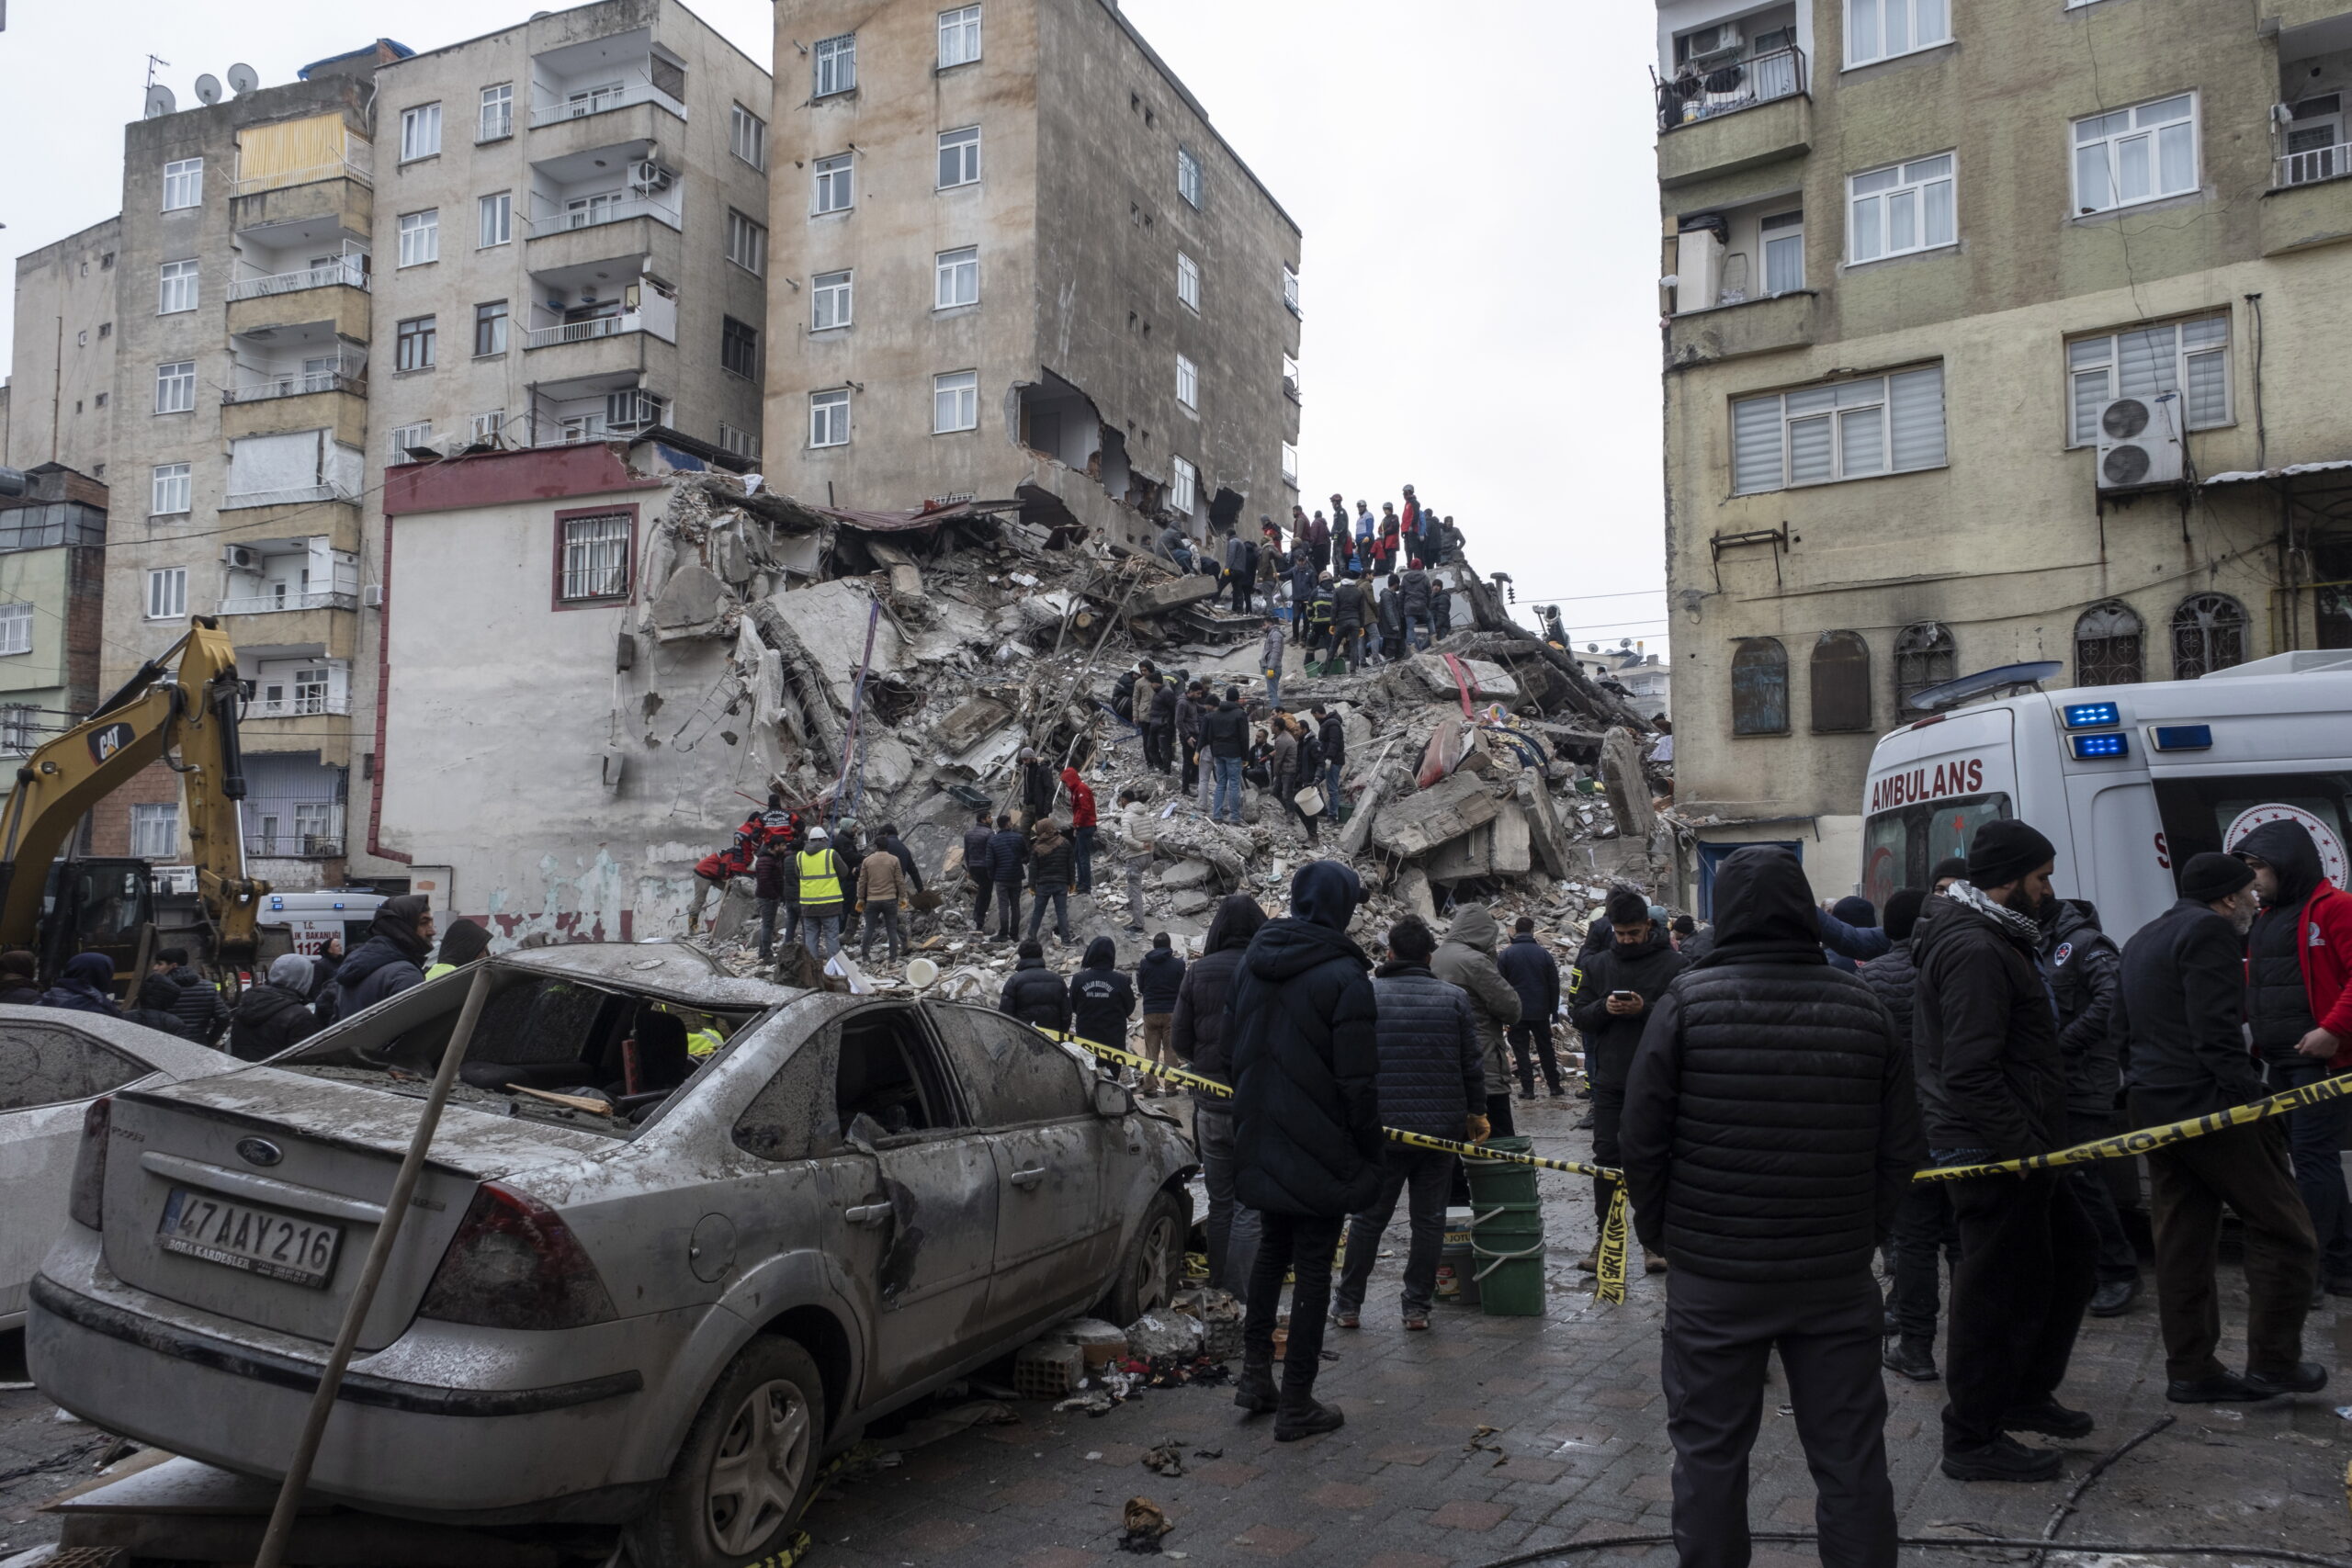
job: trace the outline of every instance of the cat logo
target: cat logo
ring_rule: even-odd
[[[130,723],[119,722],[100,728],[89,736],[89,745],[94,760],[100,764],[107,761],[118,752],[131,743],[136,733]]]

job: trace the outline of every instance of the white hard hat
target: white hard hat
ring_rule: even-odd
[[[823,843],[829,841],[829,835],[824,828],[819,827],[810,829],[808,835],[808,841],[812,843]]]

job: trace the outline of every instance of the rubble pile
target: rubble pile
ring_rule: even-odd
[[[1308,666],[1295,637],[1285,650],[1281,706],[1296,715],[1321,702],[1341,716],[1347,739],[1341,809],[1310,839],[1258,774],[1246,788],[1240,825],[1212,822],[1204,795],[1147,766],[1138,731],[1109,711],[1114,680],[1142,657],[1178,680],[1241,686],[1261,734],[1270,712],[1257,662],[1265,614],[1226,610],[1215,580],[1158,558],[1022,521],[1020,502],[966,502],[908,513],[859,513],[810,505],[717,472],[680,483],[647,548],[648,592],[634,637],[727,644],[726,733],[791,806],[874,829],[895,822],[937,898],[912,913],[907,958],[837,964],[826,977],[787,956],[783,978],[862,989],[922,988],[990,1003],[1014,959],[1011,947],[975,929],[959,843],[978,809],[1018,810],[1022,749],[1080,767],[1104,825],[1093,854],[1091,891],[1070,897],[1074,944],[1110,934],[1131,964],[1153,931],[1192,952],[1223,896],[1243,890],[1281,914],[1295,867],[1318,855],[1351,861],[1373,895],[1367,930],[1410,910],[1440,925],[1455,903],[1485,902],[1501,920],[1532,914],[1547,936],[1575,939],[1614,886],[1654,886],[1672,852],[1642,757],[1651,727],[1566,653],[1510,618],[1494,588],[1463,566],[1442,568],[1469,615],[1428,649],[1340,674]],[[1156,814],[1156,854],[1140,909],[1130,908],[1110,825],[1126,787],[1140,787]],[[745,974],[759,969],[748,884],[740,883],[707,935],[722,962]]]

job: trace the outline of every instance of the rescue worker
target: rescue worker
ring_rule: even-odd
[[[1417,649],[1428,648],[1431,637],[1431,582],[1420,558],[1409,556],[1408,568],[1399,580],[1401,622],[1411,646]]]
[[[1073,1032],[1084,1040],[1122,1049],[1127,1048],[1128,1021],[1133,1017],[1136,1002],[1135,989],[1127,975],[1117,967],[1115,941],[1104,934],[1090,942],[1078,971],[1068,985]]]
[[[841,932],[849,870],[839,853],[832,849],[826,829],[812,826],[806,834],[806,846],[794,859],[794,873],[804,946],[820,964],[841,952]]]
[[[1342,800],[1341,779],[1346,752],[1345,725],[1340,716],[1319,701],[1308,710],[1317,726],[1317,744],[1324,774],[1325,818],[1334,824],[1339,823]]]
[[[1132,931],[1143,931],[1144,900],[1141,878],[1150,868],[1155,855],[1158,818],[1140,788],[1130,786],[1121,794],[1121,811],[1114,827],[1127,899],[1127,929]]]
[[[1280,621],[1272,610],[1270,601],[1258,657],[1259,667],[1265,684],[1267,701],[1271,708],[1280,708],[1284,647],[1284,636]]]
[[[1029,856],[1029,877],[1033,899],[1027,936],[1036,939],[1048,904],[1054,908],[1057,939],[1066,946],[1072,941],[1068,914],[1068,894],[1073,857],[1069,840],[1062,836],[1056,822],[1049,816],[1038,823]]]
[[[1336,590],[1330,574],[1327,572],[1320,579],[1308,604],[1306,613],[1307,639],[1306,645],[1308,667],[1311,672],[1318,661],[1316,655],[1322,654],[1324,662],[1329,660],[1334,637],[1333,618]]]
[[[1188,795],[1199,789],[1201,781],[1200,738],[1205,687],[1204,681],[1193,679],[1187,682],[1177,699],[1175,724],[1181,761],[1180,786]]]
[[[1337,582],[1333,590],[1332,620],[1338,652],[1324,673],[1336,674],[1340,671],[1335,667],[1342,657],[1345,660],[1347,672],[1356,673],[1362,660],[1362,642],[1365,615],[1363,590],[1354,576]]]
[[[428,982],[485,955],[492,939],[486,927],[471,919],[455,919],[441,937],[435,962],[424,972]]]
[[[752,853],[744,843],[737,842],[706,856],[694,868],[694,891],[687,913],[687,935],[694,936],[699,928],[703,912],[714,897],[723,899],[726,890],[735,876],[746,874],[751,869]]]
[[[1250,726],[1237,686],[1227,687],[1222,703],[1204,719],[1204,739],[1215,774],[1214,820],[1240,824],[1243,799],[1242,771],[1250,748]]]
[[[1173,680],[1152,676],[1151,697],[1144,738],[1145,761],[1147,765],[1164,774],[1174,773],[1177,691]]]

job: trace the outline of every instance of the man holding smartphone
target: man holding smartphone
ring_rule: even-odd
[[[1583,1039],[1587,1075],[1593,1086],[1593,1151],[1595,1163],[1612,1168],[1620,1166],[1619,1129],[1632,1064],[1653,1007],[1687,964],[1672,946],[1664,928],[1651,919],[1648,900],[1638,891],[1622,888],[1611,892],[1605,911],[1612,931],[1611,943],[1580,958],[1570,997],[1570,1016]],[[1604,1227],[1616,1182],[1595,1177],[1594,1185],[1597,1226]],[[1645,1249],[1645,1269],[1651,1274],[1664,1271],[1667,1261]],[[1588,1273],[1598,1270],[1598,1244],[1577,1265]]]

